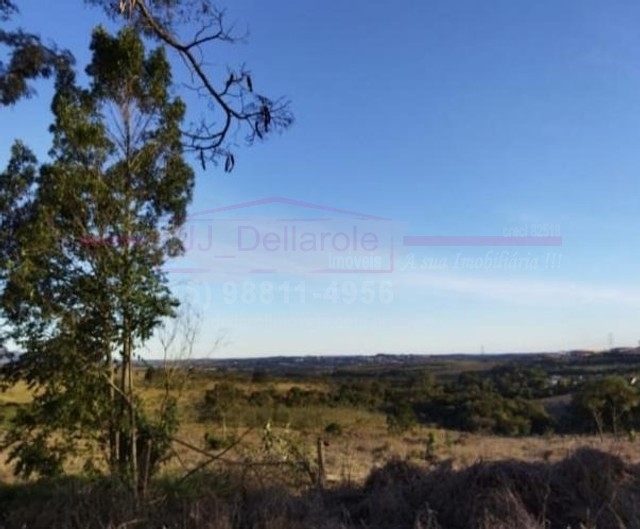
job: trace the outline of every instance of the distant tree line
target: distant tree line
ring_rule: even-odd
[[[640,393],[631,380],[619,375],[599,376],[584,380],[573,380],[551,377],[540,367],[513,363],[499,366],[484,372],[465,372],[449,379],[437,377],[427,371],[415,371],[400,375],[331,380],[326,377],[326,389],[316,389],[295,385],[286,390],[279,389],[265,373],[254,374],[251,385],[222,380],[203,395],[199,410],[201,420],[225,423],[245,408],[258,408],[266,411],[279,409],[325,407],[363,409],[385,413],[390,432],[403,432],[421,423],[456,430],[509,436],[536,435],[554,432],[567,433],[632,434],[640,425]],[[557,412],[550,413],[547,408],[554,399],[562,403]]]

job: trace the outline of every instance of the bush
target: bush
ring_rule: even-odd
[[[340,436],[343,434],[343,430],[342,426],[338,423],[334,422],[330,422],[324,429],[325,433],[336,436]]]
[[[40,529],[126,527],[135,519],[139,527],[188,527],[193,529],[266,528],[297,529],[495,529],[593,528],[614,529],[640,527],[640,470],[613,455],[590,449],[582,449],[559,463],[530,463],[518,461],[481,462],[460,470],[453,470],[450,464],[442,464],[430,470],[416,464],[395,460],[372,472],[362,487],[342,486],[322,491],[284,488],[274,472],[278,465],[250,471],[222,467],[195,475],[187,481],[166,479],[152,483],[148,497],[137,506],[129,490],[114,481],[67,478],[0,486],[0,527]]]
[[[418,419],[412,405],[409,403],[404,402],[391,407],[387,414],[387,426],[390,433],[395,434],[399,434],[407,431],[415,427],[418,423]]]

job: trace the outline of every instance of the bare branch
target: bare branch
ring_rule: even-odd
[[[225,160],[225,170],[230,171],[236,163],[230,148],[230,138],[235,123],[239,130],[246,129],[245,142],[249,144],[265,138],[269,134],[287,129],[293,122],[288,100],[282,98],[274,100],[254,92],[254,83],[250,72],[243,67],[237,71],[229,70],[223,87],[218,90],[204,66],[205,46],[215,42],[233,43],[241,39],[233,34],[233,28],[227,30],[224,19],[225,13],[211,6],[208,0],[198,2],[200,27],[191,40],[182,41],[173,27],[174,21],[186,18],[184,10],[172,14],[167,6],[160,16],[156,5],[143,0],[125,0],[125,5],[130,17],[137,13],[137,23],[179,55],[186,65],[191,75],[194,90],[209,101],[212,114],[221,115],[220,119],[212,120],[210,116],[204,116],[199,124],[184,132],[187,150],[197,153],[202,163],[206,160],[215,162],[221,155]]]
[[[242,435],[222,451],[216,454],[203,450],[189,443],[174,437],[171,440],[202,455],[206,455],[208,459],[198,465],[183,476],[179,481],[181,483],[187,480],[196,473],[217,460],[221,460],[223,456],[238,446],[254,429],[253,426],[245,431]]]

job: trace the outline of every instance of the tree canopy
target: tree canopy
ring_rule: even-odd
[[[38,78],[49,78],[57,71],[69,68],[73,60],[72,56],[69,52],[46,46],[38,36],[20,29],[12,30],[3,29],[1,24],[6,24],[12,16],[19,12],[16,4],[10,0],[0,0],[0,51],[6,48],[8,60],[4,61],[0,59],[0,105],[12,105],[22,98],[33,95],[34,91],[29,83]]]
[[[179,235],[193,193],[194,172],[186,157],[189,152],[195,153],[200,164],[223,159],[225,171],[232,171],[236,158],[230,147],[240,130],[249,144],[293,123],[286,99],[270,99],[254,90],[254,81],[248,69],[230,70],[216,81],[201,59],[209,46],[232,42],[237,38],[227,31],[223,13],[206,0],[124,0],[115,5],[107,0],[85,0],[102,8],[122,26],[115,36],[98,25],[91,39],[92,59],[86,69],[89,85],[79,84],[72,53],[45,46],[38,36],[19,29],[1,29],[17,11],[17,1],[0,0],[0,46],[8,48],[7,62],[0,62],[0,107],[34,94],[33,82],[39,78],[54,78],[52,142],[47,161],[38,161],[26,142],[15,141],[7,167],[0,175],[0,343],[11,341],[22,353],[2,368],[4,382],[26,381],[35,391],[32,403],[20,409],[4,442],[19,474],[60,474],[68,457],[83,458],[88,466],[96,465],[100,455],[111,473],[124,479],[135,492],[142,489],[168,449],[170,436],[176,426],[175,407],[169,398],[154,419],[148,417],[135,392],[133,370],[136,353],[165,319],[174,316],[178,301],[171,292],[162,264],[185,251]],[[201,121],[193,126],[185,125],[186,106],[172,77],[170,54],[179,56],[189,68],[194,88],[204,102]],[[195,27],[192,37],[181,36]]]
[[[134,29],[140,37],[166,49],[167,53],[179,57],[187,67],[190,74],[189,90],[197,93],[202,103],[200,118],[194,123],[181,129],[183,143],[186,149],[196,155],[200,164],[222,161],[225,171],[231,171],[237,161],[232,146],[240,135],[248,145],[290,127],[293,122],[289,101],[283,97],[270,97],[259,91],[259,83],[245,66],[237,68],[229,66],[223,72],[211,69],[202,58],[217,52],[214,48],[240,40],[243,36],[235,34],[227,24],[224,11],[207,0],[83,0],[87,4],[99,7],[111,18]],[[18,10],[18,3],[13,0],[0,0],[0,49],[7,47],[9,60],[5,63],[0,60],[0,105],[11,105],[21,98],[35,93],[31,81],[38,78],[50,78],[54,73],[68,69],[73,61],[72,53],[45,46],[39,36],[20,29],[10,30],[2,28]]]
[[[43,469],[28,466],[35,447],[47,445],[47,470],[58,469],[67,455],[78,448],[61,430],[97,435],[96,440],[108,448],[111,467],[118,465],[136,474],[136,425],[143,418],[135,406],[131,366],[136,347],[148,339],[163,317],[171,316],[177,302],[171,294],[161,266],[167,258],[182,254],[183,248],[176,231],[184,221],[193,189],[194,173],[184,159],[179,128],[185,109],[181,99],[170,97],[171,72],[162,47],[148,53],[134,29],[126,28],[115,37],[98,27],[92,38],[93,59],[87,70],[92,82],[88,89],[77,86],[73,73],[58,74],[53,105],[53,142],[48,163],[39,165],[24,143],[15,143],[8,169],[1,175],[2,235],[0,242],[0,268],[5,287],[0,294],[0,305],[10,325],[8,335],[25,351],[11,367],[10,373],[41,389],[30,408],[22,412],[17,423],[13,457],[19,459],[19,469],[26,473]]]

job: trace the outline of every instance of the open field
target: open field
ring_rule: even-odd
[[[155,481],[144,501],[135,503],[129,490],[111,482],[77,478],[0,486],[0,522],[4,528],[50,529],[124,527],[203,529],[575,529],[623,529],[640,527],[640,468],[606,452],[581,448],[558,462],[513,460],[482,461],[457,469],[446,463],[430,466],[395,459],[371,472],[363,483],[348,483],[321,489],[305,488],[294,491],[268,471],[246,472],[236,468],[218,468],[200,474],[187,483],[165,478]]]
[[[206,436],[235,439],[251,428],[242,444],[255,451],[262,441],[264,426],[269,423],[278,435],[295,436],[298,442],[313,451],[318,436],[326,440],[327,469],[330,480],[337,481],[345,475],[360,481],[374,467],[396,457],[422,461],[429,441],[432,460],[452,459],[456,465],[466,466],[480,460],[496,460],[502,458],[558,460],[579,446],[599,446],[627,458],[635,458],[632,427],[624,434],[602,438],[591,424],[578,435],[551,421],[538,435],[527,434],[527,429],[513,430],[514,435],[494,435],[484,423],[478,428],[449,428],[427,404],[444,394],[459,394],[468,401],[478,400],[482,395],[476,391],[481,381],[493,377],[494,385],[483,392],[537,403],[553,417],[563,415],[584,380],[599,379],[613,373],[629,378],[640,372],[640,355],[612,352],[607,354],[564,356],[553,355],[495,356],[408,357],[403,361],[393,358],[337,359],[338,365],[332,365],[332,359],[276,360],[197,362],[173,378],[169,393],[177,398],[180,427],[176,437],[201,448]],[[168,391],[158,367],[140,367],[136,372],[136,384],[146,408],[152,413],[159,408]],[[0,425],[6,428],[17,408],[28,403],[31,397],[28,389],[21,383],[0,393]],[[416,411],[407,424],[392,431],[389,420],[398,404],[408,402]],[[201,456],[178,446],[176,450],[183,462],[198,461]],[[165,467],[170,470],[181,464],[174,457]],[[1,468],[0,476],[8,480],[8,469]],[[445,403],[451,410],[455,401]]]
[[[599,402],[617,398],[621,387],[633,405],[637,389],[631,383],[639,364],[637,356],[612,354],[571,358],[548,357],[496,358],[444,358],[407,361],[407,365],[365,362],[331,368],[324,363],[290,371],[280,364],[223,368],[175,366],[169,385],[159,366],[137,368],[135,375],[138,395],[153,418],[168,395],[176,397],[180,425],[174,435],[171,450],[152,483],[152,498],[167,485],[179,500],[206,512],[214,505],[221,510],[220,521],[238,506],[235,486],[258,495],[257,510],[272,508],[263,504],[272,487],[282,488],[278,495],[287,514],[264,525],[207,524],[188,517],[175,527],[342,527],[381,527],[379,519],[413,529],[460,527],[450,513],[437,517],[433,506],[444,499],[418,500],[406,488],[416,480],[423,495],[432,497],[434,480],[442,480],[455,498],[459,480],[477,480],[491,469],[508,474],[521,472],[539,484],[544,473],[547,487],[557,487],[565,465],[586,464],[591,457],[596,465],[609,464],[625,489],[614,493],[635,498],[636,469],[640,463],[640,442],[636,440],[640,411],[635,406],[615,418],[603,407],[599,422],[579,413],[580,398],[595,388],[603,388]],[[495,522],[502,514],[496,510],[496,497],[524,521],[519,527],[561,527],[545,522],[544,506],[533,509],[510,484],[508,489],[477,491],[486,500],[493,522],[478,518],[478,529],[516,527]],[[31,393],[20,383],[0,394],[0,428],[7,430],[18,409],[29,405]],[[10,492],[38,486],[36,481],[24,482],[14,477],[4,451],[0,456],[0,483],[11,484]],[[335,514],[320,519],[316,503],[336,500],[352,518],[339,521]],[[374,516],[373,489],[388,509],[407,509],[412,515],[401,520],[390,511]],[[583,506],[581,527],[640,527],[635,525],[604,525],[594,522],[593,505]],[[70,459],[64,469],[76,479],[86,479],[81,460]],[[74,489],[47,501],[94,501],[83,498],[73,499],[80,489]],[[596,495],[603,493],[596,482],[578,484]],[[635,522],[638,512],[626,512],[619,515]],[[612,497],[588,500],[613,504]],[[299,521],[299,507],[311,518]],[[389,488],[398,479],[400,493]],[[91,486],[79,494],[93,494]],[[320,489],[323,496],[307,496]],[[213,491],[201,490],[204,481]],[[620,513],[627,507],[615,504]],[[60,521],[46,520],[53,527]]]

